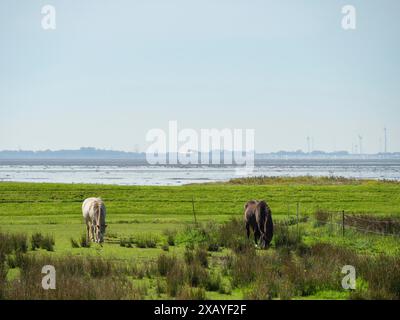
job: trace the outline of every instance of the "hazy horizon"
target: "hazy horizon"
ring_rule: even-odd
[[[255,149],[260,153],[302,149],[307,152],[307,135],[313,139],[313,150],[338,151],[345,150],[349,152],[359,143],[358,134],[363,137],[363,154],[383,152],[383,128],[388,129],[388,152],[400,151],[400,61],[400,2],[395,0],[374,1],[370,0],[333,1],[298,0],[268,1],[220,0],[185,1],[135,0],[68,2],[58,0],[25,2],[6,0],[0,3],[0,150],[43,150],[78,149],[84,145],[102,149],[144,152],[146,147],[145,135],[152,127],[167,130],[169,120],[177,120],[179,129],[224,128],[255,129]],[[41,8],[49,3],[56,8],[57,30],[43,30],[41,26]],[[341,26],[342,6],[352,4],[357,10],[357,30],[344,30]]]
[[[138,150],[136,151],[130,151],[114,149],[101,148],[97,148],[89,146],[83,146],[76,149],[40,149],[36,150],[26,149],[0,149],[0,153],[9,152],[36,152],[40,153],[51,152],[74,152],[79,151],[102,152],[112,152],[131,153],[144,154],[147,152]],[[337,154],[345,152],[348,152],[347,154],[352,156],[367,155],[378,155],[385,154],[381,152],[375,153],[364,153],[362,154],[349,152],[346,150],[341,150],[329,151],[318,149],[320,150],[313,150],[309,152],[305,150],[301,149],[295,150],[281,150],[269,152],[262,152],[255,150],[253,151],[257,154],[265,154],[286,153],[290,154],[301,153],[306,155],[309,154],[322,152],[327,154]],[[213,149],[214,151],[218,151],[222,152],[226,151],[231,152],[241,152],[228,149]],[[387,155],[394,154],[399,154],[400,152],[395,151],[391,152],[388,152]],[[202,151],[196,150],[190,150],[195,151],[202,153]],[[211,148],[208,152],[212,152]],[[171,153],[170,151],[166,153]]]

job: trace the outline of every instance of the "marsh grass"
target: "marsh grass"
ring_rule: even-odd
[[[54,251],[55,240],[53,235],[43,235],[42,233],[36,232],[38,233],[33,233],[31,237],[31,248],[32,250],[41,249],[39,248],[44,249],[48,251]]]
[[[177,231],[176,230],[166,229],[163,233],[166,238],[167,244],[170,246],[175,246],[175,240],[177,233]]]
[[[71,247],[74,248],[78,248],[80,247],[79,242],[72,238],[70,239],[71,245]]]
[[[91,242],[84,233],[83,235],[82,233],[80,240],[80,246],[83,248],[90,248],[91,246]]]
[[[303,242],[304,230],[302,227],[298,227],[292,226],[292,227],[277,225],[274,231],[274,235],[273,239],[276,249],[289,250],[300,250],[300,251],[304,250],[304,246],[305,246]]]
[[[47,235],[43,237],[40,247],[48,251],[54,251],[55,240],[53,235]]]
[[[219,227],[218,238],[220,245],[231,249],[236,247],[238,242],[240,242],[245,234],[245,228],[244,224],[242,220],[236,218],[232,218],[227,222],[223,224]]]
[[[159,254],[157,261],[157,265],[158,271],[161,276],[165,276],[174,268],[178,266],[178,259],[174,256],[170,256],[165,254],[161,254],[160,256]]]
[[[196,261],[196,262],[186,265],[185,272],[185,274],[188,284],[193,287],[203,287],[207,285],[208,281],[208,274],[207,270],[203,267]]]
[[[226,265],[229,270],[229,274],[232,278],[233,285],[239,287],[248,285],[256,279],[257,274],[261,268],[262,264],[260,258],[257,254],[254,248],[250,247],[246,250],[235,254],[234,257],[231,257],[232,260]]]
[[[186,248],[184,255],[184,258],[186,266],[184,267],[185,273],[186,278],[189,285],[193,287],[206,287],[209,279],[209,274],[207,269],[208,267],[208,254],[207,250],[202,247],[198,247],[194,250],[190,248]]]
[[[204,268],[208,268],[209,264],[208,258],[208,254],[207,250],[202,247],[197,247],[195,251],[195,260]]]
[[[43,239],[43,235],[40,233],[33,233],[31,237],[31,249],[34,250],[38,249],[42,246],[41,245]]]
[[[176,297],[185,282],[185,273],[183,268],[178,267],[174,268],[173,268],[167,272],[166,276],[166,280],[167,294],[172,297]]]
[[[180,232],[177,234],[176,239],[179,244],[183,244],[187,247],[193,247],[196,245],[200,244],[204,244],[209,236],[209,231],[200,224],[199,224],[195,226],[188,225]]]
[[[245,284],[251,288],[245,293],[245,298],[266,300],[273,299],[290,299],[296,296],[310,296],[321,290],[341,290],[340,282],[342,277],[340,271],[343,265],[341,261],[334,259],[327,259],[316,256],[309,253],[303,256],[294,255],[285,251],[279,252],[279,251],[271,255],[261,257],[250,256],[253,262],[252,267],[252,271],[244,271],[251,266],[247,263],[245,257],[238,257],[233,267],[234,284]]]
[[[4,233],[0,233],[0,257],[9,254],[13,252],[20,252],[24,253],[28,251],[28,245],[27,236],[24,234],[19,233],[13,234]]]
[[[298,218],[293,216],[289,216],[291,217],[275,222],[274,226],[291,226],[295,225],[299,223],[304,223],[308,222],[309,218],[308,216],[303,216]]]
[[[132,248],[136,246],[136,247],[141,248],[156,248],[159,239],[157,236],[150,233],[145,233],[147,234],[141,234],[134,236],[130,236],[122,238],[120,238],[119,243],[121,247]]]
[[[351,298],[356,299],[385,299],[396,300],[400,299],[400,256],[386,256],[381,254],[374,257],[359,257],[357,267],[360,277],[366,280],[368,284],[367,290],[359,291],[354,292]]]
[[[199,290],[203,290],[207,289],[216,291],[220,290],[222,291],[226,288],[222,288],[221,275],[215,271],[211,272],[208,268],[209,264],[207,250],[203,247],[196,247],[195,249],[187,247],[184,253],[183,259],[179,259],[173,255],[161,254],[157,260],[157,264],[158,274],[166,279],[166,287],[165,291],[168,295],[181,299],[192,296],[192,292],[204,292]],[[159,294],[164,293],[164,290],[156,289]],[[192,288],[200,288],[198,290]]]
[[[189,245],[181,255],[161,253],[156,260],[139,263],[92,257],[85,257],[70,255],[61,257],[36,255],[22,252],[11,238],[0,234],[3,240],[7,239],[0,247],[2,251],[0,267],[0,298],[5,299],[144,299],[151,291],[161,297],[171,297],[179,299],[205,299],[206,290],[230,295],[234,289],[242,290],[246,299],[288,299],[313,296],[321,292],[342,292],[341,283],[342,277],[341,270],[344,265],[355,265],[357,272],[357,283],[361,283],[360,287],[349,294],[351,299],[400,299],[400,258],[396,256],[379,255],[373,256],[361,255],[345,247],[326,243],[304,244],[301,237],[291,238],[297,234],[295,227],[280,226],[277,235],[278,242],[269,250],[258,250],[252,245],[245,245],[239,250],[232,249],[215,261],[204,243],[197,245]],[[41,268],[47,264],[54,265],[57,272],[57,290],[41,290]],[[19,269],[19,276],[14,279],[6,280],[9,268]],[[240,247],[238,238],[232,237],[226,241],[234,248]],[[235,228],[235,222],[227,222],[232,225],[224,228]],[[132,278],[142,281],[132,282]]]
[[[326,290],[338,291],[342,290],[341,285],[341,280],[343,276],[341,272],[342,267],[347,264],[352,264],[357,265],[358,261],[358,256],[353,252],[344,248],[326,244],[318,244],[307,247],[300,253],[290,245],[291,250],[286,250],[286,243],[285,250],[272,251],[267,254],[260,254],[258,250],[251,249],[228,258],[225,267],[232,278],[234,287],[241,287],[248,288],[245,292],[245,298],[266,300],[271,299],[290,299],[294,297],[302,297],[314,295],[318,292]],[[383,287],[390,287],[387,282]],[[369,278],[364,275],[363,278]]]
[[[71,247],[74,248],[90,248],[91,246],[91,242],[87,240],[87,238],[85,234],[82,234],[80,238],[77,240],[73,239],[75,238],[70,238]]]
[[[163,279],[157,278],[156,283],[156,292],[159,297],[167,292],[167,285],[165,280]]]
[[[361,256],[349,249],[329,244],[320,243],[311,246],[301,255],[280,251],[262,258],[253,256],[253,262],[248,262],[246,267],[246,259],[238,258],[232,265],[232,273],[235,283],[250,284],[251,288],[244,296],[250,299],[290,299],[296,296],[310,296],[322,291],[342,291],[341,284],[342,277],[341,270],[344,265],[354,265],[357,271],[357,283],[360,288],[350,293],[350,298],[355,299],[400,299],[400,257],[380,255],[376,256]],[[251,268],[258,271],[254,273],[247,273],[243,270]],[[264,265],[260,270],[259,265]]]
[[[118,277],[108,278],[94,279],[83,277],[67,277],[63,275],[57,275],[57,286],[55,290],[43,290],[40,285],[40,278],[25,278],[20,281],[15,280],[11,282],[12,290],[6,290],[6,298],[16,300],[36,299],[77,300],[90,300],[131,299],[144,299],[143,291],[136,287],[125,278]]]
[[[129,238],[121,238],[119,242],[119,243],[121,247],[132,248],[134,246],[135,240],[131,237],[127,237]]]
[[[56,258],[35,256],[20,253],[16,263],[20,269],[20,277],[9,282],[2,293],[4,298],[9,299],[82,299],[86,300],[95,299],[143,299],[147,293],[147,288],[140,286],[135,286],[129,280],[126,275],[127,271],[123,266],[101,258],[86,258],[75,256],[60,257]],[[44,290],[41,286],[42,275],[41,271],[43,266],[48,264],[53,265],[57,273],[57,284],[55,290]]]
[[[206,285],[206,290],[209,291],[215,291],[222,292],[222,294],[225,290],[225,287],[222,285],[226,285],[223,282],[221,274],[218,270],[211,270],[209,273]]]
[[[317,177],[309,176],[287,177],[256,176],[258,177],[235,178],[228,181],[227,184],[240,185],[265,185],[288,184],[297,184],[320,185],[357,185],[365,183],[373,183],[376,181],[370,180],[361,180],[349,178],[342,177],[326,176]]]
[[[158,237],[152,234],[140,234],[134,239],[135,243],[138,248],[155,248],[157,247]]]
[[[249,248],[254,246],[254,240],[245,238],[245,229],[243,221],[237,218],[233,218],[223,224],[217,225],[212,223],[200,224],[194,227],[193,226],[185,228],[182,232],[177,235],[180,242],[186,245],[186,248],[194,249],[196,247],[205,249],[203,252],[205,255],[206,251],[213,252],[219,252],[223,248],[228,248],[236,252],[241,252],[245,251]]]
[[[185,285],[179,292],[178,296],[177,294],[177,299],[180,300],[206,300],[206,293],[204,288],[194,288],[188,285]]]

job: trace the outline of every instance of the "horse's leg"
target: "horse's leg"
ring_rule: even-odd
[[[93,226],[94,240],[97,244],[99,240],[98,235],[98,229],[97,227],[98,223],[98,219],[95,218],[93,224]]]
[[[263,233],[261,233],[260,238],[260,244],[261,248],[265,249],[266,247],[265,234]]]
[[[247,237],[249,240],[250,236],[250,224],[248,223],[246,223],[246,227]]]
[[[96,234],[96,227],[95,223],[92,222],[92,238],[95,243],[97,239]]]
[[[89,222],[86,222],[86,232],[87,230],[86,237],[87,241],[90,241],[90,226]]]
[[[94,235],[93,224],[91,220],[90,225],[90,241],[93,241],[94,239]]]
[[[258,240],[259,240],[261,234],[258,228],[255,228],[254,233],[254,238],[256,246],[258,244]]]

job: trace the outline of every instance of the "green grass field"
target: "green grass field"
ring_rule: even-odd
[[[261,179],[234,180],[229,183],[192,185],[175,187],[91,185],[77,184],[12,183],[4,182],[0,183],[0,231],[7,233],[25,233],[29,237],[36,232],[52,235],[55,240],[54,253],[41,250],[27,253],[34,255],[66,256],[70,255],[89,256],[145,262],[154,261],[164,252],[162,247],[166,242],[166,231],[182,232],[193,225],[195,217],[200,224],[210,222],[219,225],[230,220],[232,217],[242,219],[244,203],[250,199],[265,199],[270,205],[275,221],[279,222],[295,216],[297,203],[299,203],[299,217],[312,217],[316,210],[345,211],[348,215],[353,213],[389,217],[400,217],[400,184],[391,182],[365,181],[322,178],[288,178],[282,179],[265,178]],[[306,244],[327,243],[352,249],[359,254],[400,256],[399,243],[398,238],[369,234],[361,234],[348,229],[344,238],[337,228],[331,229],[327,226],[317,229],[311,221],[299,224]],[[84,199],[92,196],[101,197],[107,206],[107,239],[103,246],[94,244],[89,248],[71,248],[71,238],[78,239],[85,232],[81,211],[81,204]],[[119,242],[122,238],[151,236],[157,241],[157,248],[128,248],[120,246]],[[238,299],[242,298],[246,287],[234,286],[229,294],[207,291],[206,298],[213,299],[233,298]],[[347,298],[347,293],[328,290],[322,290],[299,298]],[[183,256],[186,244],[178,238],[177,245],[169,247],[169,255]],[[223,248],[218,252],[209,252],[210,260],[215,261],[214,267],[218,268],[218,259],[230,253],[230,249]],[[146,298],[157,298],[153,291],[146,292]],[[150,287],[154,285],[153,280],[140,279],[140,281],[151,282]],[[8,277],[12,277],[14,271],[10,269]]]

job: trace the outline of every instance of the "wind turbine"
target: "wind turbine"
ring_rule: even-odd
[[[362,143],[363,137],[360,135],[358,135],[359,143],[359,150],[360,156],[362,153]]]
[[[387,151],[387,129],[385,126],[384,131],[384,152],[386,155]]]

